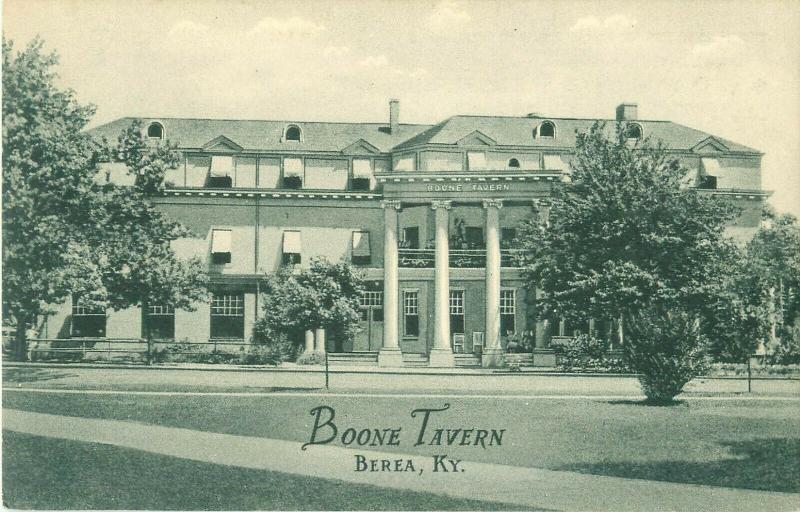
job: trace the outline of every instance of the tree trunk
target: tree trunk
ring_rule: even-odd
[[[27,361],[27,317],[21,314],[13,314],[17,322],[15,334],[15,359],[19,361]]]
[[[146,359],[147,365],[151,365],[153,360],[153,342],[149,319],[149,304],[146,297],[142,297],[141,302],[142,319],[147,346]]]

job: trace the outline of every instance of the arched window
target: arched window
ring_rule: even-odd
[[[302,132],[300,128],[296,125],[288,125],[285,131],[284,140],[287,141],[297,141],[297,142],[301,141]]]
[[[540,137],[555,138],[555,124],[550,121],[543,121],[539,126],[537,135]]]
[[[637,123],[630,123],[625,127],[626,138],[631,139],[638,139],[642,138],[642,127]]]
[[[164,135],[164,130],[163,125],[157,122],[153,122],[148,126],[147,133],[148,138],[152,138],[163,139]]]
[[[516,158],[511,158],[508,162],[508,164],[507,164],[509,168],[520,168],[520,163],[518,159]]]

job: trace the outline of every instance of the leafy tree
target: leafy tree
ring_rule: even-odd
[[[42,41],[36,40],[15,54],[12,42],[3,39],[2,111],[3,115],[2,155],[3,177],[3,305],[16,323],[16,356],[23,359],[26,352],[26,331],[46,309],[46,305],[62,302],[71,292],[83,293],[102,288],[101,279],[105,263],[94,250],[97,233],[97,200],[102,189],[94,180],[102,150],[83,130],[94,112],[94,107],[78,105],[72,90],[59,90],[54,83],[56,76],[52,68],[58,63],[56,55],[42,53]]]
[[[354,336],[357,332],[359,319],[359,302],[363,289],[362,279],[354,267],[345,262],[332,263],[324,259],[312,259],[308,269],[297,270],[291,267],[283,267],[266,277],[262,291],[263,316],[254,325],[253,337],[255,343],[269,343],[282,334],[299,344],[303,338],[303,332],[310,329],[325,328],[328,338],[338,345]]]
[[[716,302],[736,254],[735,244],[723,236],[724,225],[737,212],[730,204],[686,186],[687,169],[682,168],[663,145],[646,140],[634,143],[626,138],[624,124],[616,126],[616,137],[607,137],[604,123],[595,123],[587,132],[578,134],[571,183],[554,188],[548,229],[534,219],[526,223],[520,235],[524,273],[535,300],[534,309],[540,318],[564,317],[575,320],[590,318],[616,320],[621,324],[620,338],[625,339],[625,333],[642,311],[651,309],[688,311],[703,319],[711,318],[708,307]],[[704,321],[702,329],[713,328]],[[705,337],[696,337],[695,342],[705,341]],[[682,354],[690,358],[689,350]]]
[[[746,246],[745,270],[741,275],[740,288],[744,297],[748,297],[762,307],[762,317],[766,326],[766,332],[762,338],[767,340],[767,350],[779,358],[789,361],[800,359],[800,342],[798,330],[800,317],[800,226],[796,217],[790,214],[779,215],[767,208],[764,213],[764,224]]]
[[[14,56],[12,43],[3,40],[3,279],[4,305],[16,321],[17,356],[24,359],[26,351],[25,331],[50,305],[62,302],[71,294],[76,294],[83,305],[122,308],[140,304],[146,313],[148,303],[187,308],[205,296],[206,278],[200,260],[181,261],[172,250],[170,242],[191,234],[162,215],[148,198],[162,189],[165,170],[178,164],[178,155],[170,145],[149,146],[139,124],[134,124],[120,136],[117,155],[136,177],[136,187],[121,187],[98,180],[101,161],[115,151],[102,142],[95,141],[83,130],[94,111],[93,107],[79,106],[72,91],[61,91],[55,87],[53,67],[57,62],[55,55],[42,55],[42,41],[37,40]]]

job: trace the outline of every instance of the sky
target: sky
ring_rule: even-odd
[[[76,90],[79,101],[97,105],[93,126],[125,116],[182,117],[383,122],[388,119],[388,98],[400,98],[401,122],[433,124],[455,114],[519,115],[534,112],[555,117],[613,118],[617,103],[638,102],[640,119],[669,119],[764,151],[763,188],[775,191],[770,200],[778,210],[800,214],[800,1],[546,1],[329,1],[281,2],[233,0],[4,0],[3,33],[20,47],[38,34],[60,57],[60,85]]]

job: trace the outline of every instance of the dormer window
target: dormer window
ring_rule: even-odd
[[[627,139],[642,139],[642,128],[640,124],[636,123],[629,123],[625,128],[625,134]]]
[[[542,138],[555,138],[556,130],[555,124],[550,121],[543,121],[537,128],[535,132],[535,137]]]
[[[288,125],[285,130],[284,135],[284,141],[289,141],[300,142],[302,139],[302,132],[299,126],[295,125]]]
[[[153,139],[164,139],[164,129],[162,124],[157,122],[153,122],[148,125],[147,134],[148,138]]]
[[[511,158],[508,162],[507,166],[508,168],[519,169],[520,167],[520,163],[518,159],[516,158]]]

